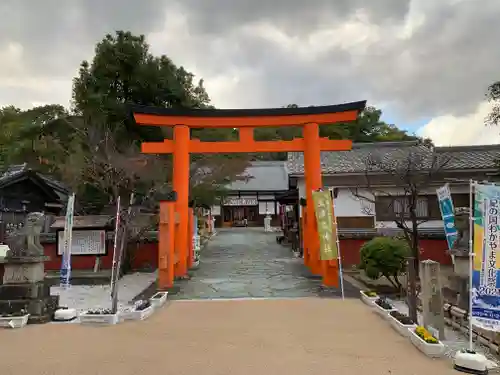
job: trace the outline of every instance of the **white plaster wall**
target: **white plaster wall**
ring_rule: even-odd
[[[352,191],[347,188],[339,188],[337,197],[334,202],[335,206],[335,215],[343,217],[368,216],[374,216],[375,212],[374,204],[369,200],[373,200],[373,196],[370,192],[365,189],[359,189],[357,194],[360,194],[368,199],[359,198],[353,195]]]
[[[349,188],[340,188],[335,202],[335,215],[344,217],[373,216],[375,212],[373,203],[367,200],[358,198],[353,195]],[[306,198],[305,180],[301,178],[298,182],[299,198]],[[373,199],[373,195],[365,189],[359,189],[358,192],[369,199]],[[300,207],[300,215],[302,215],[302,207]],[[333,186],[325,185],[325,187],[335,187]]]
[[[366,200],[360,199],[354,196],[349,188],[339,188],[337,199],[335,199],[335,212],[336,216],[348,217],[351,216],[373,216],[375,212],[374,204]],[[451,192],[457,194],[464,194],[469,193],[469,184],[461,185],[450,185]],[[418,228],[442,228],[443,224],[442,220],[432,220],[420,224]],[[376,228],[396,228],[394,221],[376,221]],[[305,187],[305,179],[301,178],[298,181],[299,197],[304,199],[306,194]],[[402,188],[383,188],[384,192],[395,195],[404,194]],[[366,189],[358,188],[357,194],[373,199],[373,194]],[[335,182],[333,177],[324,177],[324,183],[325,187],[335,187]],[[430,187],[422,190],[422,194],[436,194],[436,187]],[[302,215],[302,207],[300,207],[300,215]]]

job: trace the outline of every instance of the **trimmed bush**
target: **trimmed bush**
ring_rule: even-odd
[[[363,245],[360,250],[360,256],[361,262],[360,267],[368,277],[374,280],[384,277],[388,279],[395,288],[399,289],[402,287],[397,277],[405,270],[406,262],[406,258],[410,253],[410,249],[406,241],[389,237],[375,237]]]

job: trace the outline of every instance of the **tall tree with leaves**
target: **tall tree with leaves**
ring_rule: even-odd
[[[77,76],[73,79],[72,115],[57,119],[44,125],[41,139],[45,142],[50,142],[53,150],[60,150],[72,163],[58,163],[58,172],[65,180],[79,187],[79,197],[89,201],[99,202],[95,208],[116,200],[116,195],[131,190],[149,185],[147,174],[142,174],[140,181],[121,178],[133,174],[130,166],[134,160],[142,160],[139,146],[142,141],[157,141],[172,136],[169,128],[136,126],[132,120],[127,105],[134,104],[164,107],[201,108],[210,107],[210,100],[201,80],[196,82],[193,74],[176,65],[166,56],[153,56],[143,35],[137,37],[129,32],[118,31],[113,35],[107,35],[96,45],[94,57],[91,62],[83,61]],[[199,168],[217,170],[216,174],[211,174],[211,180],[192,178],[192,198],[203,195],[203,201],[212,201],[222,183],[235,179],[246,167],[246,157],[193,155],[193,175]],[[204,140],[221,140],[232,139],[236,136],[231,129],[197,129],[192,132],[192,137]],[[170,167],[149,177],[152,183],[169,183],[171,175]],[[171,160],[170,154],[157,157],[168,165]],[[62,165],[69,166],[72,171]]]
[[[194,82],[194,75],[183,68],[177,66],[165,55],[158,57],[152,55],[143,35],[135,36],[129,32],[117,31],[115,35],[107,34],[105,38],[96,45],[94,58],[90,64],[87,60],[82,62],[78,76],[73,79],[73,108],[76,114],[84,117],[91,124],[97,113],[106,125],[120,138],[143,140],[158,139],[165,135],[160,128],[152,128],[136,127],[130,119],[126,104],[133,104],[163,107],[180,107],[197,108],[206,107],[210,100],[203,86],[203,81]]]
[[[46,105],[32,108],[24,111],[12,106],[0,109],[0,171],[9,164],[26,163],[31,167],[44,172],[54,172],[47,160],[53,160],[55,165],[59,162],[63,161],[58,149],[55,149],[46,144],[43,139],[43,133],[47,125],[65,117],[69,114],[61,105]],[[67,129],[62,129],[61,137],[67,137],[69,133]]]
[[[367,107],[358,117],[356,121],[345,123],[327,124],[320,126],[320,136],[332,139],[348,139],[358,143],[400,141],[419,140],[417,136],[411,135],[406,131],[398,128],[381,120],[382,111],[374,107]],[[300,126],[295,127],[284,127],[256,129],[255,136],[257,140],[290,140],[302,137],[302,130]],[[265,160],[286,160],[286,153],[276,153],[274,154],[263,154],[255,156],[256,159]],[[289,104],[285,108],[297,108],[297,104]]]
[[[491,111],[488,115],[486,119],[486,125],[496,125],[500,124],[500,81],[497,81],[489,86],[487,92],[486,96],[488,100],[493,106]]]

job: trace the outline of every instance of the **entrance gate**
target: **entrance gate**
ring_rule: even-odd
[[[159,288],[164,289],[173,286],[174,276],[185,276],[192,262],[189,223],[189,174],[191,153],[243,153],[276,152],[304,152],[306,196],[305,218],[307,218],[303,227],[304,261],[313,275],[321,275],[324,286],[338,287],[339,280],[338,259],[320,260],[319,241],[314,209],[312,202],[312,192],[322,187],[321,160],[321,151],[350,151],[353,143],[349,140],[331,140],[319,137],[319,125],[355,121],[367,102],[363,101],[338,105],[300,108],[248,109],[231,110],[221,109],[176,109],[138,106],[133,108],[133,118],[138,125],[173,127],[173,140],[166,139],[162,142],[142,142],[142,152],[150,154],[173,153],[173,188],[177,195],[175,203],[160,202],[159,253]],[[258,127],[280,127],[283,126],[303,126],[303,138],[286,141],[254,141],[254,129]],[[239,130],[239,141],[204,142],[190,137],[190,128],[233,128]]]

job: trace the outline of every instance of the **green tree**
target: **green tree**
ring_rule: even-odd
[[[493,107],[491,111],[488,115],[486,119],[486,125],[496,125],[500,124],[500,81],[497,81],[489,86],[487,92],[486,96],[488,100],[492,105]]]
[[[382,111],[374,107],[367,107],[359,116],[356,121],[345,123],[327,124],[320,126],[320,136],[332,139],[349,139],[356,143],[399,141],[406,141],[419,139],[416,135],[409,135],[407,131],[399,129],[395,125],[389,124],[381,120]],[[258,128],[255,132],[255,139],[263,141],[278,140],[289,140],[302,137],[302,130],[300,126],[295,127]],[[265,154],[253,155],[253,159],[264,160],[286,160],[286,153],[267,153]],[[285,108],[297,108],[297,104],[289,104]]]
[[[54,161],[54,165],[62,161],[58,148],[55,149],[46,144],[43,139],[43,133],[47,125],[62,119],[67,116],[67,112],[61,105],[47,105],[37,107],[24,111],[12,106],[0,109],[0,126],[2,130],[0,133],[0,170],[9,164],[26,162],[31,167],[44,172],[52,172],[50,164],[46,162],[49,159]],[[61,137],[65,137],[69,133],[66,127],[61,133]]]
[[[418,139],[418,137],[408,134],[407,131],[399,129],[394,125],[388,124],[381,120],[382,111],[374,107],[367,107],[359,116],[357,120],[352,122],[322,126],[322,136],[332,139],[336,139],[340,136],[345,139],[350,139],[354,142],[362,143],[371,142],[404,141]]]
[[[360,251],[360,267],[370,279],[376,280],[384,276],[397,290],[401,290],[401,284],[398,278],[401,273],[405,271],[406,263],[406,258],[410,253],[410,247],[406,241],[389,237],[376,237],[362,245]]]
[[[146,162],[144,156],[140,154],[139,144],[143,141],[158,141],[164,138],[171,138],[171,132],[169,128],[136,126],[132,120],[127,105],[132,104],[162,107],[201,108],[210,107],[210,100],[202,81],[195,82],[195,76],[182,67],[178,67],[166,56],[153,56],[143,35],[137,36],[125,31],[118,31],[113,35],[108,35],[96,45],[94,57],[91,62],[82,61],[78,75],[73,80],[73,116],[66,120],[72,130],[70,139],[61,140],[59,135],[51,140],[65,150],[67,157],[72,160],[61,174],[85,191],[78,194],[92,197],[101,202],[115,200],[117,195],[132,190],[137,194],[154,191],[153,185],[170,187],[171,175],[171,156],[148,157],[147,164],[153,167],[161,164],[161,170],[145,174],[138,178],[136,169],[137,161]],[[192,155],[192,177],[201,169],[218,171],[202,178],[192,178],[192,195],[203,195],[203,201],[211,200],[207,197],[216,194],[220,185],[237,177],[246,167],[246,157],[226,157],[221,162],[221,155]],[[192,131],[192,137],[206,141],[233,139],[234,135],[231,129],[197,129]],[[51,123],[52,128],[60,128],[61,124]],[[97,197],[99,191],[110,198]]]
[[[194,75],[183,68],[177,66],[165,55],[158,57],[152,55],[143,35],[137,36],[125,31],[118,31],[113,35],[109,34],[96,45],[94,58],[91,63],[83,61],[80,66],[79,75],[73,79],[73,108],[76,114],[84,117],[87,122],[93,123],[97,117],[113,131],[117,137],[138,140],[157,140],[165,135],[161,128],[136,127],[130,118],[128,110],[124,104],[148,105],[162,107],[178,107],[199,108],[208,106],[210,101],[201,81],[194,83]]]

